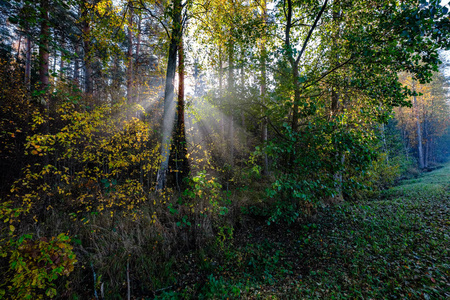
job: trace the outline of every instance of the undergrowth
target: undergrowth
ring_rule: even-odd
[[[269,226],[265,223],[253,220],[255,227],[240,230],[237,234],[224,236],[225,243],[219,239],[212,247],[213,251],[201,253],[196,264],[191,265],[191,272],[196,274],[207,273],[201,280],[158,295],[157,299],[237,299],[292,299],[296,298],[311,299],[395,299],[399,298],[440,299],[450,298],[449,234],[450,164],[444,168],[424,175],[418,179],[406,180],[399,186],[380,192],[377,197],[354,203],[345,203],[320,209],[316,217],[301,225],[289,226]]]

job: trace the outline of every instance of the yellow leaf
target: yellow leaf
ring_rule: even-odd
[[[15,231],[15,227],[12,225],[10,225],[10,231],[13,232]]]

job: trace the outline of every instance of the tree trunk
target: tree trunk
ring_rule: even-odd
[[[20,32],[19,35],[19,39],[18,46],[17,50],[16,61],[19,61],[20,55],[20,51],[22,38],[22,34]]]
[[[138,62],[140,53],[141,39],[141,23],[142,19],[141,14],[139,14],[138,23],[138,27],[137,40],[135,54],[135,66],[134,68],[137,75],[139,78],[139,67]],[[141,104],[140,93],[140,87],[141,83],[136,81],[135,88],[136,89],[135,94],[134,101],[137,103]]]
[[[185,108],[184,99],[184,79],[185,75],[184,54],[183,41],[181,36],[178,51],[178,67],[179,83],[178,92],[177,115],[177,119],[172,148],[174,150],[171,156],[172,162],[171,164],[174,168],[175,181],[179,190],[182,184],[182,180],[189,174],[189,163],[187,157],[187,146],[185,130],[185,119],[184,112]]]
[[[241,61],[240,72],[240,76],[241,88],[243,94],[245,90],[245,78],[244,67],[245,53],[242,45],[241,48]],[[241,125],[244,130],[245,130],[246,126],[245,121],[245,115],[244,110],[241,110]]]
[[[263,106],[265,106],[266,102],[266,87],[267,83],[266,64],[266,60],[267,52],[264,37],[261,41],[261,74],[260,93],[261,99]],[[261,141],[265,147],[268,141],[268,121],[267,116],[264,115],[264,107],[263,108],[263,117],[261,127]],[[269,175],[269,167],[268,156],[265,150],[263,156],[264,163],[263,175]],[[262,0],[263,20],[263,24],[266,25],[267,21],[267,0]]]
[[[424,169],[424,159],[423,148],[422,137],[421,126],[420,122],[419,115],[418,107],[416,99],[416,95],[414,95],[413,98],[413,108],[415,112],[417,131],[418,147],[419,161],[419,165],[420,169]],[[413,90],[415,93],[415,84],[413,80]]]
[[[223,55],[221,46],[219,46],[219,102],[222,106],[222,110],[224,109],[223,84],[223,62],[222,55]],[[221,136],[220,143],[221,143],[220,148],[221,153],[222,157],[225,157],[226,149],[225,144],[226,146],[225,135],[225,122],[224,117],[223,115],[220,119],[220,138]]]
[[[234,88],[234,52],[233,45],[230,41],[228,51],[228,93],[230,97],[229,102],[233,102],[235,93]],[[229,161],[231,166],[234,166],[234,122],[232,105],[229,104],[230,110],[230,117],[229,132],[230,152]]]
[[[48,119],[50,105],[47,91],[49,83],[49,47],[50,33],[49,14],[48,12],[49,8],[49,4],[48,0],[41,0],[40,14],[41,20],[40,42],[39,45],[39,67],[40,89],[41,91],[45,91],[44,96],[44,109],[46,116],[47,122],[45,122],[44,131],[45,134],[49,134],[50,129],[49,118]],[[46,167],[49,163],[49,157],[48,153],[44,155],[43,163]],[[43,180],[47,180],[47,175],[45,175]],[[45,202],[49,201],[46,197]]]
[[[64,56],[64,52],[62,51],[60,51],[60,71],[59,69],[60,73],[60,77],[61,79],[65,77],[64,75],[65,75],[64,69],[65,67]],[[63,37],[63,40],[61,44],[61,45],[64,50],[65,46],[65,42]]]
[[[300,91],[299,74],[298,70],[298,66],[299,65],[296,64],[292,65],[292,77],[294,89],[294,101],[293,105],[292,122],[292,129],[293,133],[296,133],[298,129],[299,110],[300,96],[301,96]]]
[[[28,90],[30,90],[31,76],[31,62],[32,50],[30,33],[28,32],[26,48],[26,54],[25,73],[25,85]]]
[[[53,74],[56,73],[57,57],[57,51],[55,47],[53,55],[53,61],[52,72]],[[56,37],[56,36],[55,32],[53,32],[55,37]]]
[[[182,7],[181,0],[174,0],[173,5],[172,18],[171,41],[169,47],[165,87],[164,102],[163,131],[162,135],[161,151],[162,161],[157,176],[157,181],[156,190],[161,190],[165,188],[167,180],[167,173],[169,164],[171,136],[173,128],[175,115],[174,94],[174,80],[176,71],[177,49],[182,33],[181,13]]]
[[[318,22],[321,18],[321,17],[327,6],[329,0],[325,0],[323,4],[321,9],[315,18],[314,22],[310,28],[306,37],[304,41],[301,49],[295,59],[292,54],[293,50],[290,42],[290,31],[294,25],[292,24],[293,9],[292,0],[287,0],[288,7],[286,12],[285,10],[286,17],[285,36],[284,44],[288,51],[287,58],[290,63],[292,70],[292,77],[294,93],[294,98],[292,118],[292,131],[297,133],[299,114],[298,109],[299,109],[301,85],[299,81],[299,62],[303,55],[311,37],[313,32],[317,26]],[[293,155],[291,155],[290,161],[293,162]]]
[[[73,79],[78,86],[79,83],[79,67],[80,69],[78,56],[79,54],[79,45],[75,46],[75,53],[77,54],[74,60],[74,64]]]
[[[386,162],[389,166],[389,150],[387,145],[385,128],[384,123],[382,123],[380,128],[382,137],[383,147],[383,151],[385,152],[386,156]]]
[[[90,23],[87,5],[87,1],[85,0],[81,3],[82,30],[83,38],[84,61],[85,79],[84,77],[85,92],[90,95],[93,92],[92,79],[91,52],[90,32],[91,30]]]
[[[133,102],[133,63],[134,65],[133,58],[133,34],[131,29],[133,25],[133,10],[130,2],[129,13],[129,21],[127,30],[128,34],[128,41],[127,62],[127,100],[129,104]]]
[[[333,28],[332,37],[333,39],[331,51],[331,59],[334,65],[339,65],[339,55],[337,42],[340,37],[340,0],[333,1],[332,14]],[[339,148],[338,144],[335,144],[334,147],[336,151],[336,161],[338,168],[333,175],[335,181],[336,187],[336,192],[333,198],[334,201],[343,201],[343,171],[345,160],[345,155],[342,151],[338,150]],[[339,84],[335,82],[332,82],[331,87],[331,122],[337,122],[339,114],[340,116],[344,111],[341,107],[340,100],[341,102],[341,96],[337,90]],[[335,123],[335,130],[343,130]]]
[[[424,119],[423,126],[424,130],[423,135],[423,139],[425,143],[424,163],[424,167],[427,168],[428,168],[429,160],[429,154],[430,148],[428,126],[427,114],[425,112],[424,115]]]
[[[50,37],[49,16],[48,11],[49,5],[48,0],[41,0],[41,13],[40,11],[41,21],[40,41],[39,50],[39,67],[40,89],[44,90],[48,87],[49,81],[49,41]]]

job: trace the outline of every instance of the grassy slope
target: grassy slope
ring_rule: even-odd
[[[269,226],[262,223],[247,230],[243,230],[232,236],[225,233],[216,243],[214,252],[194,256],[193,263],[179,273],[190,272],[198,280],[180,282],[178,291],[160,293],[159,298],[168,299],[184,298],[217,299],[235,298],[252,299],[344,299],[349,298],[380,299],[385,298],[450,299],[450,259],[449,255],[450,241],[450,164],[444,168],[425,174],[418,179],[404,181],[401,185],[384,192],[378,198],[354,204],[348,203],[324,209],[309,223],[290,228]]]

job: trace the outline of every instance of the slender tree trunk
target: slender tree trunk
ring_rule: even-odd
[[[429,132],[428,128],[429,124],[427,119],[427,115],[428,114],[424,113],[424,120],[423,124],[424,130],[423,135],[423,139],[425,143],[425,147],[424,162],[424,167],[427,168],[428,168],[429,162],[430,149],[429,136]]]
[[[342,169],[345,162],[345,154],[338,150],[338,146],[336,143],[334,146],[336,151],[335,155],[339,168],[336,172],[335,170],[333,175],[336,185],[336,193],[332,199],[339,201],[343,200],[343,192],[342,188],[343,184],[343,180]],[[334,86],[332,86],[331,99],[331,115],[334,120],[332,121],[336,121],[338,116],[341,112],[340,103],[340,94],[336,91]],[[339,126],[335,126],[335,130],[341,130]]]
[[[129,15],[129,21],[127,30],[128,34],[128,41],[127,62],[127,99],[128,103],[132,103],[133,101],[133,64],[134,66],[133,57],[133,34],[131,29],[133,25],[133,10],[130,2]]]
[[[19,39],[18,46],[17,50],[16,61],[18,61],[20,57],[21,43],[22,39],[22,35],[23,34],[19,33]]]
[[[79,54],[79,48],[78,44],[75,48],[75,53],[77,54],[74,60],[74,66],[73,79],[76,83],[78,86],[79,82],[79,67],[80,69],[78,56]]]
[[[299,74],[298,70],[298,66],[299,65],[295,64],[292,67],[292,77],[294,88],[294,101],[293,105],[292,122],[292,130],[295,134],[296,133],[298,129],[299,113],[299,107],[301,92],[300,94]]]
[[[41,21],[40,41],[39,50],[39,76],[41,85],[40,86],[41,90],[45,90],[48,86],[49,82],[49,41],[50,37],[49,16],[48,12],[49,4],[48,0],[41,0],[41,13],[40,11]]]
[[[430,137],[429,141],[430,145],[430,156],[429,161],[433,163],[437,162],[436,161],[435,152],[435,147],[434,140]]]
[[[337,42],[340,37],[340,0],[333,1],[332,11],[333,31],[332,35],[333,37],[331,58],[334,65],[339,65],[339,54]],[[333,198],[338,201],[343,201],[343,169],[345,161],[345,155],[342,151],[338,150],[339,148],[338,144],[335,144],[334,146],[336,150],[336,161],[338,164],[338,170],[333,174],[336,185],[336,194]],[[339,115],[343,114],[344,111],[341,107],[341,96],[337,90],[338,86],[337,82],[333,82],[331,86],[331,117],[332,121],[336,122]],[[339,125],[335,125],[335,130],[342,130]]]
[[[230,42],[228,50],[228,90],[230,98],[228,102],[233,102],[235,98],[234,83],[234,51],[232,43]],[[230,107],[230,115],[229,134],[230,150],[229,155],[230,153],[229,161],[231,166],[234,166],[234,113],[231,104]]]
[[[242,45],[241,56],[241,60],[240,73],[240,77],[242,93],[244,93],[245,89],[245,82],[244,63],[245,55],[244,50]],[[246,126],[245,123],[245,114],[243,109],[241,112],[241,125],[244,130]]]
[[[416,95],[414,95],[413,98],[413,108],[415,112],[417,131],[418,147],[419,161],[419,165],[420,169],[423,169],[425,165],[424,164],[423,144],[422,139],[421,125],[420,123],[418,107],[416,99]],[[415,83],[413,80],[413,90],[415,93]]]
[[[266,60],[267,52],[265,42],[265,37],[261,41],[261,75],[260,92],[261,100],[264,107],[266,103],[266,87],[267,83],[266,64]],[[262,108],[263,116],[261,127],[261,141],[265,147],[267,145],[268,139],[268,121],[267,117],[264,112],[265,108]],[[264,164],[263,175],[269,175],[269,165],[268,156],[265,150],[263,156]],[[267,0],[262,0],[262,6],[263,22],[265,26],[267,23]]]
[[[60,77],[61,79],[65,77],[65,72],[64,68],[65,68],[64,56],[64,52],[62,49],[60,52]],[[65,39],[66,38],[62,37],[61,47],[64,49],[66,44],[65,43]]]
[[[402,136],[404,148],[406,159],[408,162],[409,160],[409,148],[408,137],[406,129],[403,126],[402,128]]]
[[[139,62],[138,64],[139,59],[141,43],[141,23],[142,19],[141,14],[139,14],[138,23],[138,27],[137,40],[135,54],[135,72],[139,77]],[[135,87],[136,91],[135,92],[135,97],[134,101],[138,103],[142,102],[141,101],[140,96],[140,90],[141,82],[140,82],[135,79],[137,82],[136,81]]]
[[[294,25],[292,22],[293,13],[293,9],[292,0],[287,0],[287,11],[285,10],[286,15],[285,38],[284,42],[285,46],[288,50],[288,56],[287,58],[290,63],[292,70],[292,80],[294,92],[294,98],[292,118],[292,130],[294,133],[297,132],[298,127],[299,115],[299,109],[301,85],[299,81],[299,63],[302,56],[305,52],[306,47],[308,44],[313,32],[317,26],[319,20],[321,19],[322,15],[326,8],[329,0],[325,0],[319,13],[316,15],[314,23],[312,24],[300,50],[296,58],[293,57],[292,52],[294,52],[290,42],[290,32]],[[291,155],[290,161],[293,162],[294,157],[295,156]]]
[[[168,60],[166,76],[164,100],[163,132],[161,147],[161,151],[162,161],[157,176],[157,181],[156,190],[160,191],[166,186],[167,178],[167,174],[169,163],[171,138],[174,122],[175,113],[174,96],[174,80],[176,71],[177,49],[182,33],[181,13],[182,7],[181,0],[174,0],[173,3],[172,19],[171,40],[169,47]]]
[[[81,8],[82,26],[84,55],[84,64],[85,76],[84,80],[85,90],[86,94],[92,94],[93,90],[92,81],[91,48],[90,32],[91,30],[88,9],[87,4],[87,0],[83,0]]]
[[[383,147],[383,151],[385,152],[386,156],[386,162],[389,166],[389,150],[387,146],[386,136],[384,123],[382,123],[380,127],[382,137]]]
[[[28,32],[26,48],[26,53],[25,72],[25,86],[26,86],[28,90],[30,90],[31,76],[31,64],[32,50],[30,33]]]
[[[49,84],[49,49],[50,33],[49,14],[48,12],[49,8],[49,4],[48,0],[41,0],[40,14],[41,20],[40,42],[39,47],[39,67],[40,89],[41,91],[45,91],[44,95],[44,111],[46,115],[47,122],[45,122],[44,129],[44,134],[49,134],[50,128],[49,119],[49,115],[50,103],[47,91]],[[43,158],[43,163],[46,167],[49,163],[49,155],[45,154]],[[48,180],[47,175],[45,175],[43,180]],[[49,202],[48,201],[48,197],[45,197],[45,203]]]
[[[219,97],[219,101],[222,105],[222,111],[224,106],[223,87],[223,62],[222,55],[223,55],[221,46],[219,46]],[[220,120],[220,134],[221,138],[220,141],[221,143],[220,148],[221,154],[224,158],[225,156],[226,151],[225,130],[225,123],[224,116],[222,116]]]
[[[53,75],[56,71],[57,59],[57,51],[58,50],[54,49],[53,58],[53,62],[52,71]]]

